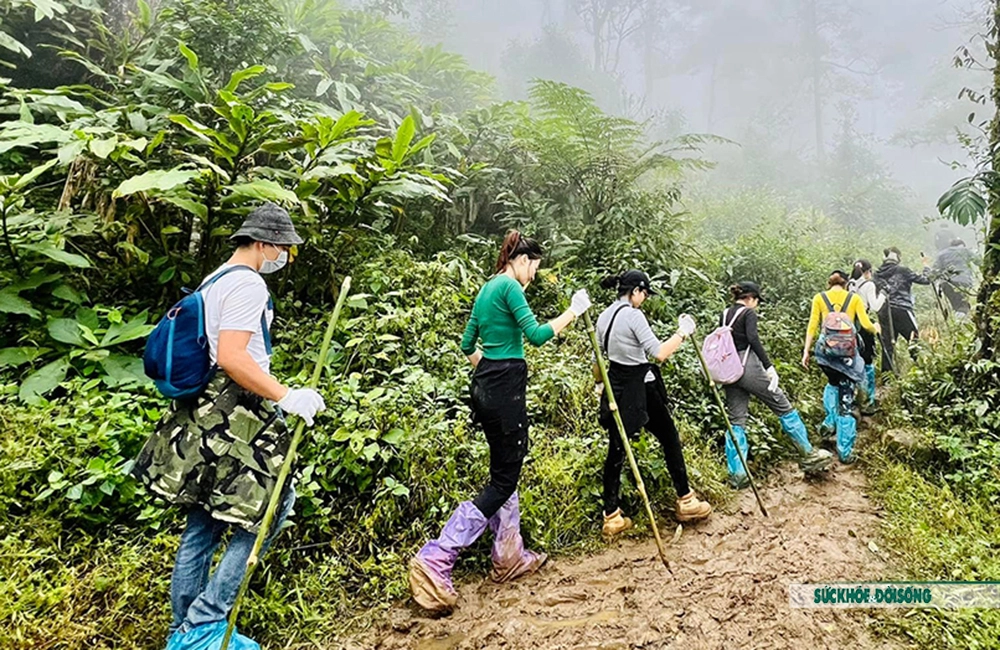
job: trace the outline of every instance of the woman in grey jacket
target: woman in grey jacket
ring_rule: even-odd
[[[630,437],[644,427],[659,440],[677,494],[676,513],[678,521],[692,521],[707,518],[712,510],[711,505],[699,499],[690,488],[679,434],[671,414],[665,387],[657,364],[651,363],[650,358],[662,363],[671,356],[694,331],[695,323],[689,315],[680,316],[678,332],[661,344],[640,308],[648,296],[655,295],[647,275],[637,269],[604,279],[601,285],[608,289],[617,286],[618,299],[599,315],[596,325],[597,339],[610,360],[609,379],[615,398],[626,432]],[[613,535],[629,528],[632,522],[623,515],[618,503],[625,450],[606,396],[602,390],[600,423],[608,432],[609,446],[604,468],[604,535]]]

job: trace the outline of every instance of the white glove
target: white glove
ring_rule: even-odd
[[[683,314],[679,317],[678,322],[679,330],[683,335],[686,338],[692,335],[696,328],[696,324],[692,316],[687,314]]]
[[[594,387],[594,394],[598,397],[602,397],[604,390],[604,384],[601,382],[597,382]]]
[[[585,289],[580,289],[574,293],[572,297],[570,309],[576,317],[580,317],[591,305],[591,301],[587,292]]]
[[[315,390],[307,388],[289,389],[286,395],[276,403],[283,411],[300,416],[311,427],[314,422],[314,416],[319,412],[324,411],[326,407],[323,397]]]
[[[766,370],[766,374],[770,381],[768,385],[768,391],[772,393],[776,393],[778,389],[779,381],[779,377],[775,367],[771,366]]]

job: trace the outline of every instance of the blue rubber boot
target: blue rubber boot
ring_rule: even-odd
[[[823,397],[823,404],[825,412],[825,418],[820,427],[820,434],[825,439],[830,439],[834,437],[836,429],[836,422],[839,399],[839,393],[837,387],[827,384],[824,390]]]
[[[725,449],[728,469],[730,477],[730,481],[735,488],[740,489],[748,486],[749,480],[737,453],[736,448],[733,444],[731,435],[725,435]],[[745,430],[742,426],[732,425],[733,433],[745,460],[746,459],[749,447],[748,446]]]
[[[837,440],[836,440],[838,456],[842,464],[852,464],[856,459],[854,452],[854,448],[856,436],[857,423],[853,415],[848,415],[844,416],[838,416],[837,421]]]
[[[865,395],[865,400],[862,407],[862,414],[869,415],[876,411],[876,370],[874,365],[868,364],[865,370],[865,378],[863,388]]]
[[[844,464],[852,464],[856,459],[854,451],[857,429],[857,422],[853,415],[855,388],[854,384],[844,384],[839,389],[839,407],[836,422],[836,446],[839,459]]]
[[[808,437],[807,429],[797,410],[781,416],[779,419],[782,429],[792,440],[802,455],[810,454],[813,449]]]
[[[832,455],[828,451],[815,449],[810,442],[805,424],[797,411],[793,411],[779,418],[783,430],[794,442],[800,453],[799,466],[805,474],[812,476],[828,470],[832,463]]]

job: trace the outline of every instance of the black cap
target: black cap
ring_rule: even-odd
[[[757,283],[750,281],[743,281],[736,284],[740,292],[740,298],[750,296],[762,301],[764,300],[759,286]]]
[[[656,291],[652,289],[649,277],[641,271],[637,270],[630,270],[623,273],[619,277],[619,289],[629,288],[631,289],[638,288],[644,290],[650,295],[657,295]]]

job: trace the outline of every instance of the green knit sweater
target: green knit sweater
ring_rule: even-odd
[[[487,282],[476,297],[471,316],[462,339],[462,351],[468,356],[475,352],[477,339],[482,341],[483,357],[493,360],[524,358],[523,337],[533,345],[540,346],[555,336],[555,332],[549,324],[540,325],[527,303],[523,288],[516,280],[505,275],[498,275]]]

